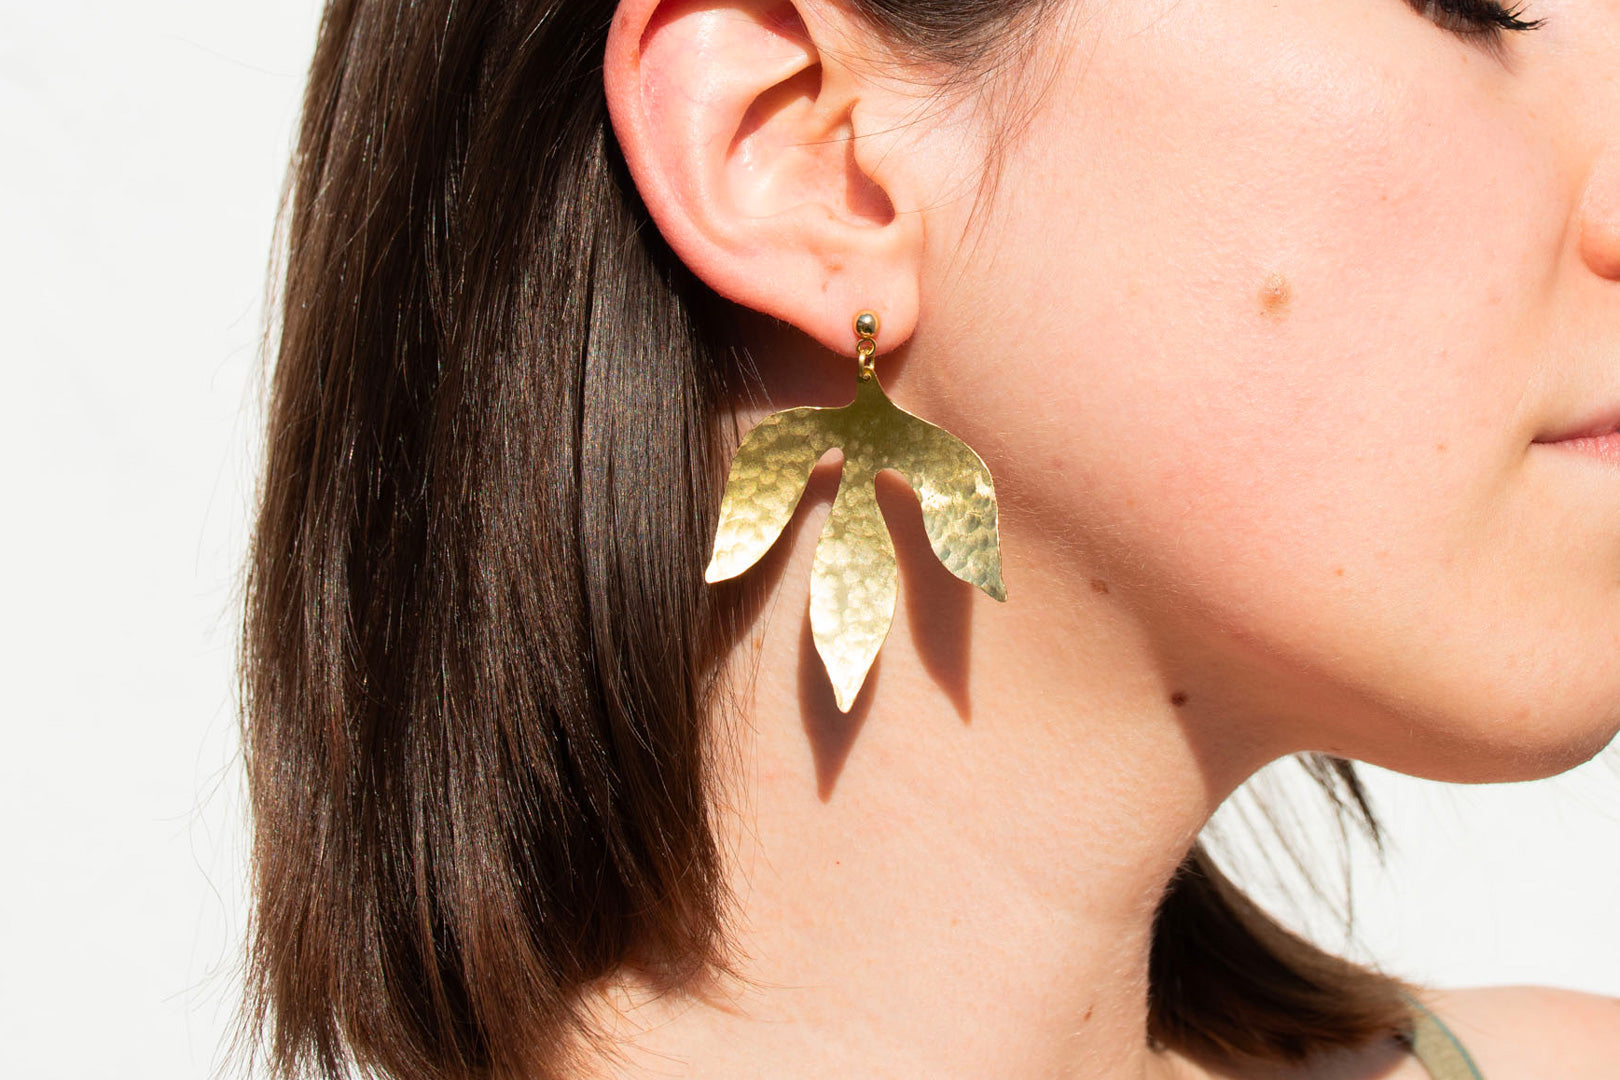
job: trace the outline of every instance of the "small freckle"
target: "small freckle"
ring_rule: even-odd
[[[1090,580],[1090,586],[1093,592],[1100,594],[1106,595],[1110,593],[1110,586],[1105,580],[1095,578]]]
[[[1444,452],[1448,449],[1448,445],[1445,443],[1437,443],[1435,448],[1437,452]]]
[[[1259,295],[1262,311],[1266,315],[1280,318],[1288,313],[1292,298],[1292,288],[1284,275],[1279,272],[1272,272],[1266,279],[1261,288]]]
[[[1172,705],[1179,708],[1187,704],[1189,696],[1186,692],[1177,691],[1171,695],[1169,700]]]
[[[1335,576],[1340,577],[1344,577],[1346,572],[1345,567],[1339,567],[1334,570]]]

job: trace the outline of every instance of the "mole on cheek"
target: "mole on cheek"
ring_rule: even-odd
[[[1262,313],[1273,318],[1281,318],[1287,315],[1292,298],[1292,289],[1285,276],[1279,272],[1272,272],[1263,283],[1259,292],[1259,299]]]

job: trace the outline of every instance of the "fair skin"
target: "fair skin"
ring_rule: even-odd
[[[1145,987],[1153,907],[1182,855],[1222,799],[1265,763],[1295,751],[1320,750],[1439,780],[1481,782],[1548,776],[1589,758],[1620,729],[1620,474],[1606,442],[1568,438],[1620,423],[1620,7],[1611,0],[1544,0],[1523,13],[1547,23],[1492,50],[1441,29],[1404,2],[1071,0],[1043,27],[1027,63],[959,96],[931,98],[928,72],[890,55],[837,4],[820,0],[623,0],[603,67],[615,132],[649,212],[678,257],[719,294],[772,318],[752,328],[772,407],[845,404],[853,393],[853,313],[881,312],[879,373],[894,400],[973,445],[996,475],[1009,602],[1002,606],[953,579],[933,560],[903,482],[880,491],[901,562],[901,609],[854,711],[840,715],[810,645],[806,617],[810,555],[837,481],[836,455],[822,466],[796,519],[750,584],[762,599],[735,656],[732,720],[718,724],[718,814],[736,906],[731,928],[739,976],[698,994],[647,994],[628,973],[605,993],[600,1015],[622,1047],[603,1075],[738,1077],[1423,1077],[1421,1067],[1386,1044],[1304,1067],[1232,1073],[1147,1047]],[[1491,1079],[1608,1076],[1620,1054],[1620,1001],[1520,988],[1434,996]],[[995,130],[1005,140],[998,184],[979,187]]]

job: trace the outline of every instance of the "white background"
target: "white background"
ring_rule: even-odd
[[[259,428],[259,342],[274,215],[317,16],[315,0],[0,1],[0,778],[0,1076],[20,1078],[205,1078],[217,1067],[236,1004],[245,909],[245,841],[232,672],[239,582]],[[1396,846],[1387,872],[1354,848],[1358,953],[1400,974],[1445,985],[1538,982],[1620,995],[1620,782],[1614,752],[1555,782],[1461,790],[1368,771]],[[1262,848],[1249,843],[1250,881],[1288,916],[1337,947],[1345,942],[1324,905],[1290,907],[1266,874]],[[1305,833],[1324,866],[1334,867],[1332,838],[1307,819]]]

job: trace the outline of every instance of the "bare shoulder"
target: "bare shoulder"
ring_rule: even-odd
[[[1476,1060],[1485,1080],[1611,1080],[1620,1074],[1620,998],[1535,986],[1506,986],[1423,992],[1422,999],[1453,1032]]]

